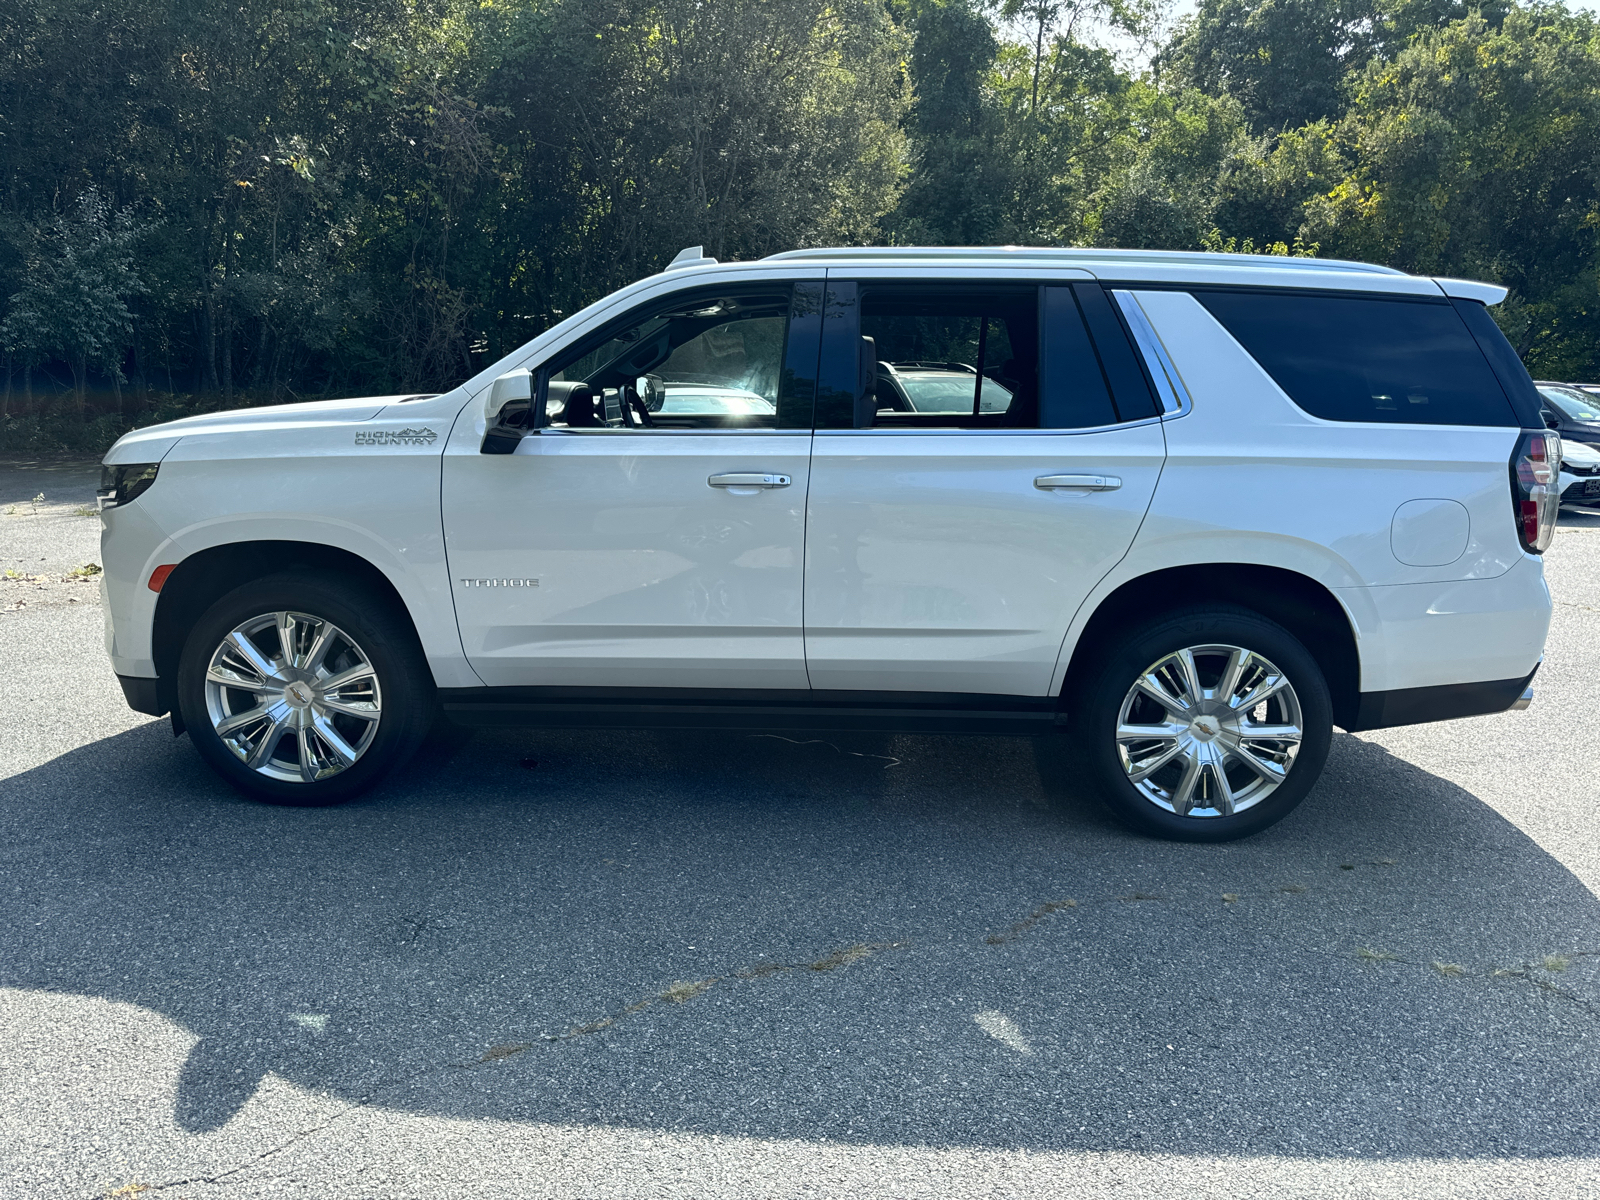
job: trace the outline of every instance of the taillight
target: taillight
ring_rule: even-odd
[[[1513,506],[1519,537],[1525,549],[1534,553],[1541,553],[1548,548],[1555,531],[1560,499],[1559,476],[1561,456],[1559,434],[1550,430],[1524,431],[1511,462],[1511,481]]]

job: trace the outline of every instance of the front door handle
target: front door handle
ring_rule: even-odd
[[[778,488],[791,486],[792,480],[788,475],[772,473],[725,473],[709,476],[707,485],[717,488]]]
[[[1116,490],[1122,486],[1122,480],[1117,476],[1093,474],[1053,474],[1038,476],[1034,481],[1034,486],[1041,490],[1064,490],[1105,491]]]

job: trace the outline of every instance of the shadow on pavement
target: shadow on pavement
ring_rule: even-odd
[[[1596,1010],[1587,1004],[1600,937],[1600,905],[1559,863],[1473,796],[1356,738],[1338,736],[1325,781],[1287,822],[1244,845],[1191,848],[1126,835],[1074,791],[1072,769],[1049,744],[1006,739],[836,738],[524,732],[444,740],[378,796],[333,810],[272,809],[237,799],[159,721],[75,751],[0,784],[6,893],[0,986],[80,993],[144,1005],[200,1037],[179,1078],[175,1118],[190,1131],[225,1125],[269,1072],[337,1096],[431,1114],[885,1143],[1342,1156],[1534,1156],[1596,1153]]]

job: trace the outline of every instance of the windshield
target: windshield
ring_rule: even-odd
[[[1568,420],[1589,423],[1600,423],[1600,397],[1593,397],[1574,389],[1540,386],[1539,390],[1546,404]]]

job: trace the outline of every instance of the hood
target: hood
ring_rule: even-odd
[[[1563,438],[1561,442],[1561,457],[1563,465],[1570,464],[1583,467],[1591,467],[1600,466],[1600,450],[1586,444]]]
[[[105,463],[159,462],[183,436],[196,434],[251,430],[267,427],[300,427],[356,424],[370,420],[390,404],[416,398],[415,394],[301,402],[271,406],[236,409],[197,415],[134,430],[120,438],[103,459]]]

